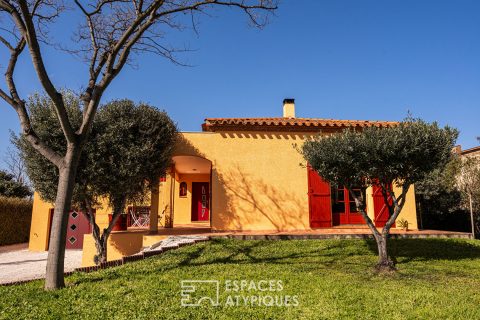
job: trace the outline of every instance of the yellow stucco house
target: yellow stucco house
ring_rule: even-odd
[[[293,145],[299,145],[316,135],[338,132],[346,128],[360,128],[372,126],[388,127],[396,122],[296,118],[294,99],[284,99],[283,117],[267,118],[206,118],[201,132],[182,132],[173,158],[172,167],[160,181],[158,191],[152,192],[150,212],[150,232],[156,232],[159,227],[179,227],[194,226],[211,228],[211,231],[300,231],[314,228],[351,227],[365,224],[344,188],[332,188],[306,166],[305,161]],[[30,250],[47,250],[48,239],[51,205],[44,203],[36,193],[34,200],[30,245]],[[378,227],[385,223],[387,214],[380,194],[370,188],[366,192],[368,213]],[[417,229],[417,219],[413,187],[411,188],[404,208],[399,218],[407,220],[411,229]],[[107,224],[109,208],[97,209],[97,221],[103,226]]]

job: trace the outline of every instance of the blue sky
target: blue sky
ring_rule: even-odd
[[[270,25],[261,31],[249,27],[245,16],[234,10],[216,10],[213,17],[201,17],[198,36],[191,32],[172,35],[171,42],[178,45],[185,44],[196,51],[183,55],[183,60],[194,67],[176,66],[156,56],[144,55],[138,58],[136,68],[127,67],[106,92],[104,101],[115,98],[126,98],[147,102],[166,110],[184,131],[198,131],[205,117],[238,117],[281,116],[282,98],[291,97],[296,99],[297,116],[346,119],[401,120],[409,111],[415,116],[453,126],[462,131],[458,142],[465,148],[476,146],[480,130],[480,1],[402,0],[347,0],[283,0]],[[87,77],[85,66],[74,57],[45,48],[44,55],[54,83],[59,86],[78,90],[85,85]],[[12,109],[2,101],[0,105],[0,160],[9,143],[9,130],[19,131],[18,119]],[[26,54],[16,73],[17,83],[24,97],[41,89]],[[58,39],[69,39],[68,22],[63,21],[53,35]]]

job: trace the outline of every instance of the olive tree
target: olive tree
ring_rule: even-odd
[[[117,100],[101,106],[92,127],[92,131],[80,159],[77,177],[72,198],[72,206],[82,211],[92,225],[92,232],[97,251],[94,261],[97,265],[107,260],[107,241],[113,227],[120,214],[124,212],[126,203],[132,203],[142,198],[152,189],[171,164],[171,156],[177,134],[176,126],[166,113],[146,104],[136,104],[129,100]],[[26,163],[27,173],[43,200],[53,203],[56,195],[56,183],[59,174],[57,168],[33,149],[24,136],[20,136],[13,139]],[[51,106],[51,101],[48,97],[37,95],[28,100],[27,107],[31,116],[32,125],[42,139],[54,147],[57,152],[64,151],[66,143]],[[81,118],[80,100],[70,92],[64,92],[69,117],[78,124]],[[112,211],[112,219],[107,227],[101,230],[96,221],[94,209],[107,201]]]
[[[93,235],[96,243],[97,253],[94,262],[98,264],[107,261],[107,241],[112,229],[120,214],[124,213],[126,204],[142,201],[148,191],[158,192],[158,183],[160,178],[172,164],[171,158],[177,135],[176,126],[166,113],[145,104],[135,104],[129,100],[118,100],[109,103],[101,108],[94,124],[94,131],[91,145],[96,147],[90,149],[87,155],[88,165],[88,179],[82,184],[84,202],[80,205],[93,227]],[[95,216],[91,210],[99,198],[107,199],[112,210],[112,219],[107,227],[101,232],[95,220]]]
[[[253,26],[262,27],[268,22],[268,17],[276,8],[276,0],[131,0],[80,0],[68,1],[66,5],[63,0],[0,0],[0,42],[6,52],[7,58],[5,65],[5,81],[6,89],[0,88],[0,97],[16,111],[20,122],[22,134],[35,150],[56,166],[59,172],[49,250],[47,260],[45,289],[55,289],[64,287],[64,262],[68,213],[70,208],[77,171],[83,149],[103,95],[112,82],[121,72],[126,65],[133,62],[136,55],[144,53],[151,53],[178,63],[177,54],[179,50],[166,41],[167,35],[173,31],[183,31],[188,23],[192,23],[194,30],[199,15],[207,15],[216,8],[233,8],[244,12]],[[27,63],[27,59],[20,58],[25,53],[29,55],[38,80],[42,88],[52,101],[52,106],[66,141],[66,147],[63,153],[56,152],[52,146],[42,140],[32,126],[30,116],[27,110],[24,99],[18,89],[15,71],[18,64]],[[68,115],[64,98],[58,86],[52,79],[53,69],[58,65],[53,61],[48,67],[45,62],[44,47],[49,44],[67,54],[73,54],[79,57],[79,63],[85,63],[88,70],[84,79],[81,96],[82,110],[80,125],[76,127]],[[55,24],[61,16],[67,16],[67,10],[72,26],[72,30],[61,30],[65,33],[71,31],[74,41],[58,44],[49,37],[50,31],[65,29],[65,25]]]
[[[322,136],[305,142],[301,151],[311,167],[325,180],[335,185],[342,185],[348,189],[365,221],[372,233],[377,244],[379,257],[376,269],[383,270],[395,270],[394,262],[389,258],[387,248],[387,240],[392,226],[405,205],[407,193],[412,185],[423,178],[431,171],[446,164],[451,156],[451,151],[458,135],[457,131],[448,127],[441,128],[435,123],[430,124],[418,119],[408,119],[388,128],[370,127],[360,130],[346,130],[340,133],[327,136]],[[353,188],[359,186],[365,187],[374,186],[380,187],[386,207],[388,208],[389,218],[382,229],[378,230],[366,212],[366,200],[363,195],[353,192]],[[398,187],[400,193],[395,193],[393,189],[394,184]]]
[[[43,199],[54,204],[57,193],[57,184],[59,177],[59,170],[53,163],[36,151],[36,150],[29,142],[27,136],[22,133],[18,136],[12,133],[11,143],[15,145],[19,153],[25,164],[26,173],[32,184],[34,190],[40,194]],[[48,96],[40,94],[33,94],[25,103],[25,107],[29,115],[30,125],[40,139],[46,143],[55,152],[59,154],[65,153],[67,148],[67,144],[55,112],[52,101]],[[73,128],[78,128],[81,124],[82,115],[81,102],[78,97],[73,92],[64,90],[62,94],[68,118],[71,123]],[[83,174],[86,163],[85,155],[82,155],[79,161],[77,180],[84,180]],[[78,185],[74,185],[74,191],[72,195],[77,194]],[[73,202],[78,203],[77,199]]]

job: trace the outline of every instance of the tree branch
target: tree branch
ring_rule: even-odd
[[[71,126],[64,104],[62,95],[56,89],[50,79],[45,67],[41,53],[34,24],[26,0],[18,0],[18,1],[23,18],[22,28],[17,22],[17,25],[26,41],[28,45],[33,65],[39,79],[43,87],[53,102],[59,121],[68,143],[74,143],[76,139],[75,134]]]
[[[395,209],[393,213],[389,218],[386,223],[382,231],[383,234],[387,234],[398,217],[400,213],[403,208],[406,201],[406,194],[407,194],[410,187],[410,184],[403,184],[402,186],[402,190],[401,195],[397,198],[394,193],[393,190],[391,194],[393,204]],[[401,199],[400,201],[397,199]]]
[[[353,191],[352,187],[348,185],[349,186],[345,186],[354,200],[356,205],[357,209],[361,214],[372,233],[375,238],[381,238],[381,234],[380,233],[377,229],[365,210],[365,200],[363,197],[363,192],[359,198]]]
[[[19,42],[16,47],[11,50],[9,62],[5,75],[6,82],[10,92],[10,96],[4,91],[0,89],[0,97],[13,107],[19,118],[22,131],[26,139],[31,143],[32,147],[54,164],[59,168],[63,163],[63,158],[54,151],[38,138],[31,125],[29,116],[26,109],[25,103],[19,96],[13,77],[16,65],[19,55],[23,52],[26,43],[23,37]]]

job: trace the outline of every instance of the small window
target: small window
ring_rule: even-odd
[[[182,182],[180,183],[179,196],[182,197],[186,197],[187,195],[187,184],[186,182]]]
[[[160,182],[166,182],[166,175],[164,175],[160,177]]]

